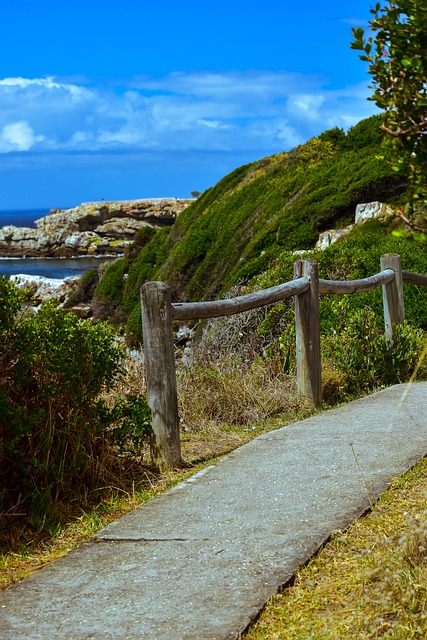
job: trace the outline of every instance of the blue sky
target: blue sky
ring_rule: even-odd
[[[151,0],[15,0],[2,5],[2,36],[0,43],[0,209],[72,207],[83,201],[171,196],[187,198],[192,190],[204,191],[231,170],[243,164],[291,148],[332,126],[347,128],[375,112],[374,104],[367,100],[369,79],[367,69],[350,48],[351,26],[367,26],[371,3],[364,0],[306,0],[300,3],[286,0],[204,0]]]

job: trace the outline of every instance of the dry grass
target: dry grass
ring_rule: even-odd
[[[427,484],[427,459],[423,459],[403,477],[394,481],[389,491],[382,496],[370,514],[354,523],[346,532],[336,532],[331,541],[295,576],[295,582],[269,603],[257,622],[244,636],[245,640],[332,640],[390,638],[402,640],[427,637],[427,515],[426,506]]]
[[[269,360],[245,362],[229,354],[214,358],[206,354],[203,364],[199,363],[182,370],[178,377],[178,391],[180,403],[180,413],[185,429],[203,429],[205,424],[217,423],[222,424],[252,424],[264,421],[270,417],[296,409],[302,403],[297,398],[295,377],[282,373],[279,361]]]

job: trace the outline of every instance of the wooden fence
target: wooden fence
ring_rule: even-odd
[[[398,254],[388,254],[381,257],[381,272],[365,279],[349,281],[335,281],[319,279],[317,261],[297,260],[294,265],[294,279],[290,282],[235,298],[217,301],[186,303],[172,303],[170,288],[163,282],[147,282],[141,288],[142,322],[148,401],[151,411],[151,453],[153,460],[161,470],[173,469],[180,463],[181,457],[172,321],[220,317],[232,315],[277,302],[295,295],[297,374],[298,392],[315,406],[320,405],[322,398],[319,301],[319,294],[348,294],[367,291],[382,286],[386,340],[392,342],[394,327],[405,319],[404,307],[403,282],[427,287],[427,276],[403,271]]]

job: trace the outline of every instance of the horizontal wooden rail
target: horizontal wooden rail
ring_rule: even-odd
[[[280,301],[304,292],[309,288],[309,279],[302,277],[286,283],[231,299],[201,302],[183,303],[172,303],[172,320],[183,320],[209,318],[228,316]],[[394,271],[389,268],[379,273],[364,279],[349,281],[335,281],[323,279],[319,279],[319,293],[349,294],[359,292],[369,291],[389,282],[394,278]]]
[[[377,274],[363,279],[348,281],[336,281],[323,279],[319,279],[319,292],[325,294],[348,294],[369,291],[392,281],[395,276],[395,272],[391,269],[385,269]]]
[[[211,318],[232,315],[277,302],[307,291],[310,285],[308,277],[300,277],[289,282],[260,291],[258,291],[231,299],[215,301],[184,303],[172,303],[172,316],[173,320],[183,320],[207,318]]]
[[[294,266],[294,277],[292,281],[231,299],[203,302],[171,303],[171,289],[163,282],[147,282],[141,288],[142,319],[144,342],[144,354],[147,376],[147,395],[152,415],[150,434],[152,458],[162,470],[175,468],[180,462],[180,439],[172,321],[228,316],[271,304],[295,296],[295,320],[298,392],[315,405],[320,405],[322,397],[320,338],[319,294],[349,294],[369,291],[382,286],[385,334],[388,344],[393,342],[394,328],[405,320],[403,289],[403,283],[427,286],[427,276],[401,270],[400,256],[396,254],[387,254],[381,257],[379,273],[363,279],[350,281],[319,280],[317,262],[297,259]]]
[[[418,273],[409,272],[402,270],[402,278],[404,283],[412,284],[416,285],[427,286],[427,275],[418,274]]]

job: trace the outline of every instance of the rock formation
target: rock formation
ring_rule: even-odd
[[[314,248],[318,250],[323,250],[332,244],[343,238],[347,236],[354,227],[354,225],[349,225],[351,226],[345,228],[339,229],[333,229],[323,232],[319,234],[319,238]]]
[[[376,201],[369,203],[361,204],[357,205],[356,209],[355,218],[355,224],[358,225],[370,219],[375,218],[385,218],[391,215],[394,215],[394,209],[387,204]]]
[[[178,214],[193,201],[173,198],[156,198],[150,199],[110,202],[98,202],[84,203],[74,208],[66,210],[52,210],[49,215],[35,221],[36,228],[16,227],[11,225],[0,228],[0,257],[73,257],[85,255],[116,255],[123,253],[126,245],[132,242],[136,232],[144,226],[159,227],[173,224]]]
[[[391,215],[395,215],[393,208],[386,204],[376,201],[375,202],[359,204],[356,206],[355,217],[355,224],[341,229],[331,229],[321,233],[315,246],[315,249],[319,250],[323,250],[332,244],[347,236],[355,226],[361,224],[366,221],[373,218],[385,218]]]
[[[66,300],[77,288],[80,276],[72,276],[64,279],[48,278],[43,276],[20,274],[10,276],[10,279],[18,289],[26,290],[29,303],[27,309],[33,312],[37,312],[43,302],[55,299],[57,306],[63,307]],[[70,308],[75,314],[82,318],[89,318],[92,314],[92,310],[90,305],[86,304],[81,304]]]

